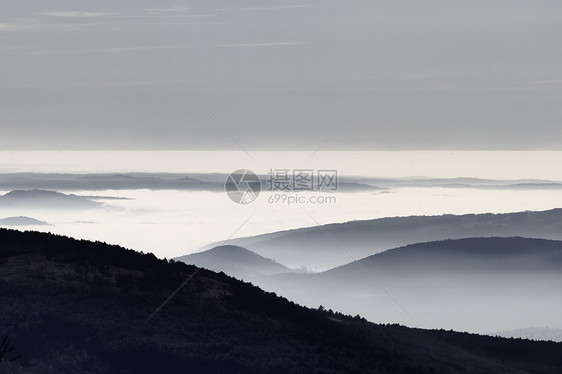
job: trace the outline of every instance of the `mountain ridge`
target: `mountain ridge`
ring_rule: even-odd
[[[516,236],[562,240],[562,207],[544,211],[530,211],[494,214],[490,213],[475,214],[389,217],[366,220],[360,220],[272,232],[254,236],[231,239],[229,243],[242,246],[265,257],[273,258],[288,267],[297,268],[304,266],[310,269],[326,270],[344,264],[350,260],[350,254],[354,259],[362,258],[389,249],[405,245],[429,241],[475,237]],[[209,249],[216,244],[212,243],[201,248],[201,250]]]
[[[11,363],[0,362],[0,369],[8,374],[133,372],[140,373],[191,371],[213,373],[310,373],[314,374],[347,373],[488,373],[558,373],[562,367],[562,344],[505,339],[439,330],[423,330],[391,325],[378,325],[330,311],[309,309],[225,275],[100,242],[92,242],[43,233],[0,229],[0,308],[0,328],[22,357]],[[171,294],[175,295],[152,319],[146,320]]]
[[[102,207],[102,204],[85,197],[73,194],[65,194],[60,192],[47,190],[34,189],[28,190],[12,190],[3,195],[0,195],[0,206],[12,208],[22,208],[20,207],[39,209],[93,209]]]
[[[15,216],[13,217],[8,217],[0,219],[0,226],[32,226],[36,225],[45,226],[51,225],[47,222],[36,219],[31,217],[23,216]]]
[[[284,274],[256,279],[256,284],[265,289],[272,291],[308,306],[320,303],[329,307],[348,313],[353,310],[372,320],[388,323],[412,324],[427,328],[441,327],[467,331],[483,332],[514,329],[524,326],[545,324],[560,328],[559,314],[562,310],[562,302],[559,297],[562,286],[562,241],[516,237],[492,237],[488,238],[468,238],[411,244],[372,255],[323,272],[312,274]]]
[[[230,275],[241,279],[245,279],[260,275],[271,275],[281,273],[286,273],[295,271],[271,259],[259,255],[243,247],[231,245],[218,246],[206,251],[191,254],[174,258],[174,260],[202,267],[216,271],[222,271]]]

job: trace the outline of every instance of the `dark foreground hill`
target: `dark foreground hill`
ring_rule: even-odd
[[[230,277],[177,262],[161,261],[154,256],[96,242],[81,241],[48,234],[0,229],[0,333],[7,336],[15,349],[2,359],[21,357],[14,362],[0,362],[0,373],[346,373],[559,373],[562,369],[562,344],[505,339],[442,331],[433,331],[378,325],[326,311],[307,309]],[[147,318],[177,287],[192,276],[190,281],[151,319]]]

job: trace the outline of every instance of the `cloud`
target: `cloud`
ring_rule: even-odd
[[[21,31],[41,29],[62,29],[71,30],[76,29],[79,27],[87,27],[103,25],[106,23],[97,22],[93,22],[67,23],[69,22],[62,23],[58,23],[42,22],[34,21],[32,22],[10,23],[0,23],[0,31]]]
[[[51,11],[49,12],[42,13],[43,15],[55,17],[81,18],[92,17],[105,17],[115,15],[111,13],[95,12],[73,11]]]
[[[151,13],[159,13],[157,14],[164,13],[168,13],[181,12],[186,11],[190,9],[189,7],[179,6],[170,6],[172,7],[158,8],[148,8],[144,9],[146,12]]]
[[[292,9],[309,8],[313,6],[313,4],[296,4],[294,5],[285,5],[270,7],[259,6],[253,7],[249,7],[241,9],[241,10],[245,11],[266,10],[288,10]]]
[[[29,22],[11,23],[0,23],[0,31],[3,30],[9,31],[10,30],[27,30],[39,27],[43,25],[27,21]]]
[[[124,52],[145,51],[160,49],[169,49],[186,48],[193,47],[190,45],[157,45],[153,46],[144,46],[122,47],[97,48],[95,49],[84,49],[62,50],[39,50],[31,52],[30,54],[35,55],[54,55],[77,54],[100,53],[120,53]]]
[[[264,43],[243,43],[225,44],[221,44],[218,46],[225,47],[238,47],[242,48],[247,47],[263,47],[284,46],[292,46],[308,44],[305,42],[266,42]]]
[[[530,84],[535,85],[557,85],[562,84],[562,80],[556,79],[552,79],[550,80],[539,80],[530,82]]]
[[[305,42],[268,42],[264,43],[249,43],[227,44],[209,45],[201,44],[185,45],[187,44],[167,45],[139,46],[132,46],[114,47],[90,49],[53,50],[40,50],[30,51],[29,54],[36,55],[54,55],[77,54],[102,53],[116,53],[140,51],[146,51],[164,49],[174,49],[198,47],[203,47],[214,46],[236,48],[268,47],[283,46],[294,46],[308,44]]]
[[[27,50],[32,49],[36,47],[35,45],[12,45],[10,46],[3,46],[2,49],[5,50],[16,51]],[[1,24],[0,27],[1,29]]]

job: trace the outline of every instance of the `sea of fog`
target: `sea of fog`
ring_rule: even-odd
[[[298,192],[299,196],[329,197],[332,202],[290,204],[280,201],[272,203],[271,192],[263,192],[254,203],[246,205],[235,204],[222,192],[185,191],[167,190],[160,191],[142,190],[69,191],[74,194],[130,198],[126,200],[101,200],[104,208],[82,211],[58,211],[27,209],[2,209],[0,217],[27,216],[48,222],[51,226],[32,226],[26,228],[116,244],[168,258],[190,253],[211,242],[281,230],[354,220],[361,220],[392,216],[453,214],[490,212],[497,213],[530,210],[545,210],[562,206],[562,189],[544,190],[508,190],[432,187],[407,187],[385,191],[323,194]],[[29,172],[106,173],[139,171],[146,172],[217,172],[226,173],[242,168],[249,168],[258,173],[265,173],[272,168],[337,168],[339,175],[366,177],[477,177],[481,178],[562,180],[562,152],[319,152],[310,159],[311,152],[252,152],[251,157],[244,152],[108,152],[62,152],[58,151],[14,152],[2,151],[0,155],[0,173]],[[342,252],[342,261],[347,261],[346,254]]]

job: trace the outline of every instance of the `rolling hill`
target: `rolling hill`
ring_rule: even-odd
[[[49,234],[0,229],[0,331],[14,348],[4,359],[19,358],[12,362],[0,361],[1,373],[152,373],[156,372],[231,373],[467,373],[559,373],[562,368],[562,344],[497,338],[449,331],[412,329],[395,325],[379,325],[322,309],[308,309],[231,277],[177,262],[158,259],[151,254],[145,254],[98,242],[81,241]]]
[[[92,190],[120,190],[129,189],[172,190],[206,191],[223,192],[228,174],[208,173],[192,173],[188,174],[170,173],[136,173],[87,174],[23,173],[0,174],[0,190],[27,189],[38,189],[64,191]],[[353,179],[346,179],[339,182],[338,192],[354,192],[377,191],[381,189],[376,186],[359,182]],[[268,175],[259,175],[264,189],[267,184]]]
[[[270,275],[282,273],[292,272],[292,270],[270,259],[265,258],[254,253],[242,247],[230,245],[224,245],[213,248],[207,251],[184,256],[174,259],[185,263],[206,268],[218,272],[222,271],[231,276],[241,279],[249,280],[254,277],[260,275]]]
[[[262,256],[275,259],[284,265],[293,268],[305,266],[312,270],[316,269],[322,271],[392,248],[415,243],[448,239],[456,239],[472,237],[505,237],[518,236],[562,240],[562,208],[537,212],[522,212],[499,214],[479,214],[396,217],[341,223],[283,231],[243,238],[233,239],[228,243],[244,247]],[[210,244],[202,249],[210,249],[218,244]]]
[[[49,223],[29,217],[21,216],[15,217],[9,217],[0,219],[0,227],[21,226],[46,226],[50,225]]]
[[[388,323],[402,323],[420,327],[432,328],[439,327],[483,333],[491,331],[510,330],[530,326],[545,326],[560,327],[560,316],[562,312],[562,241],[513,237],[509,238],[471,238],[414,244],[382,252],[321,273],[309,275],[289,274],[261,278],[255,281],[262,288],[276,292],[305,305],[315,305],[321,301],[324,305],[347,313],[354,311],[370,319]]]
[[[202,181],[189,177],[184,174],[154,173],[124,173],[102,174],[53,174],[31,173],[15,173],[13,174],[0,174],[0,189],[8,190],[17,189],[38,189],[64,191],[89,190],[89,191],[100,190],[146,189],[157,190],[170,189],[181,190],[224,191],[224,178],[220,181]]]
[[[14,190],[0,196],[0,207],[7,208],[17,208],[15,209],[25,208],[57,210],[80,210],[100,208],[103,205],[88,198],[71,194],[66,194],[58,192],[33,189],[35,190]]]

